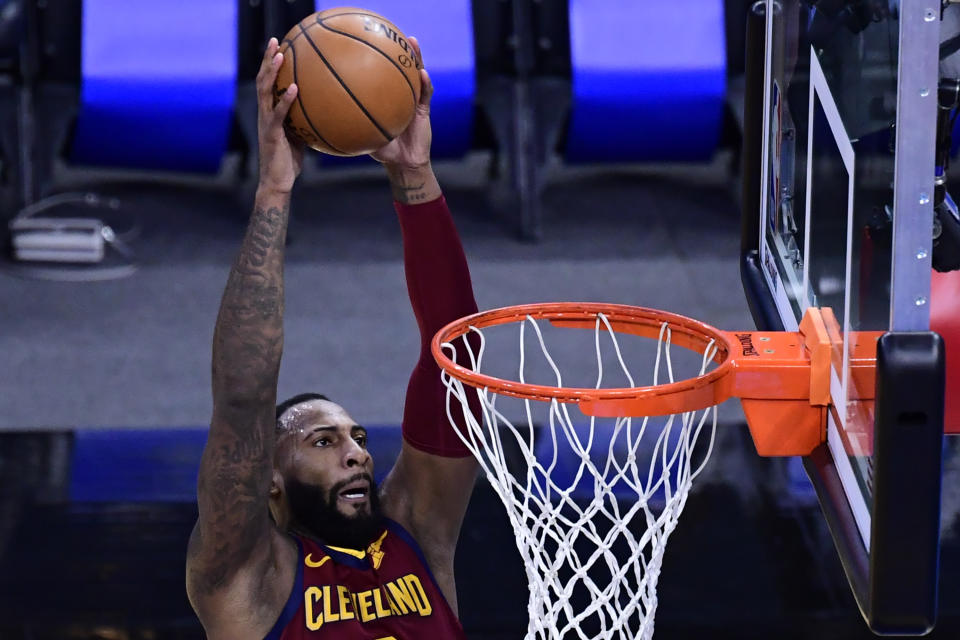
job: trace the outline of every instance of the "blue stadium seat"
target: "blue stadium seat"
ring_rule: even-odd
[[[431,107],[431,117],[433,133],[432,155],[436,158],[461,158],[470,150],[474,120],[475,68],[471,0],[421,0],[417,2],[399,3],[388,0],[365,0],[363,8],[385,16],[397,25],[406,35],[416,37],[420,43],[427,68],[436,90]],[[342,6],[342,2],[335,0],[316,0],[316,11]]]
[[[693,0],[683,3],[628,0],[569,0],[571,51],[573,74],[573,100],[565,154],[569,162],[662,161],[708,161],[719,143],[726,81],[724,6],[723,0]]]
[[[161,3],[149,0],[84,0],[82,26],[82,79],[81,100],[70,157],[76,164],[188,172],[216,173],[227,147],[236,96],[237,70],[237,0],[171,0]]]

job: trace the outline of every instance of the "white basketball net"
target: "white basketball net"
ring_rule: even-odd
[[[526,570],[530,592],[527,640],[568,638],[649,639],[653,634],[657,600],[656,587],[668,538],[676,526],[693,482],[708,460],[715,438],[716,408],[661,418],[587,419],[576,409],[556,401],[524,400],[526,423],[519,428],[497,409],[498,394],[468,386],[444,371],[441,378],[447,387],[447,413],[457,402],[467,417],[468,434],[461,434],[506,508]],[[673,381],[670,328],[662,325],[654,364],[653,385]],[[606,317],[598,313],[596,325],[597,389],[603,382],[601,334],[610,336],[621,370],[634,387],[633,379],[621,356],[617,338]],[[562,376],[548,351],[536,320],[529,316],[520,324],[520,383],[525,381],[524,329],[529,323],[554,374],[556,387],[563,386]],[[483,332],[471,326],[470,331],[480,337],[476,354],[465,340],[457,341],[474,371],[481,371],[485,344]],[[568,446],[576,465],[563,480],[557,469]],[[471,393],[481,401],[482,423],[470,413],[467,401]],[[712,342],[704,354],[699,374],[704,373],[717,349]],[[538,426],[533,418],[539,406],[549,416]],[[442,346],[451,359],[456,359],[456,347],[448,342]],[[705,428],[710,440],[696,448]],[[667,380],[660,380],[665,367]]]

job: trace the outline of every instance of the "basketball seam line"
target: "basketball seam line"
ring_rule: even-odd
[[[333,18],[350,15],[358,15],[370,17],[373,15],[369,12],[359,11],[348,11],[321,17],[317,13],[316,20],[317,24],[322,24],[326,21]],[[398,26],[382,16],[376,16],[383,19],[383,21],[391,26],[399,33],[402,33]]]
[[[296,58],[296,50],[289,39],[284,42],[290,42],[288,49],[293,53],[292,58],[294,82],[298,86],[297,101],[303,115],[306,121],[320,141],[326,145],[331,149],[339,153],[345,153],[327,141],[319,132],[310,118],[302,100],[302,95],[298,81]]]
[[[401,65],[394,60],[388,54],[372,44],[356,36],[330,27],[319,20],[317,24],[329,31],[349,38],[372,48],[383,56],[399,70],[410,88],[415,108],[417,102],[416,93],[412,83]]]
[[[342,16],[355,15],[370,16],[370,13],[362,12],[345,12],[326,16],[322,18],[318,15],[316,17],[315,22],[322,25],[327,28],[325,24],[324,24],[327,20]],[[285,38],[283,42],[293,42],[301,36],[303,32],[294,35],[293,38]],[[384,19],[384,21],[395,29],[399,34],[400,32],[398,27],[388,20]],[[297,26],[302,26],[299,22]]]
[[[329,62],[314,42],[302,25],[298,25],[309,43],[325,65],[358,107],[385,138],[388,143],[393,139],[389,134],[373,117],[337,73]]]

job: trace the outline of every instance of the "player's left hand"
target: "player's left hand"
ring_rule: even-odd
[[[414,116],[408,127],[396,138],[369,156],[386,165],[394,165],[408,169],[424,167],[430,165],[430,148],[432,136],[429,114],[433,87],[429,75],[425,69],[420,68],[421,90],[420,100],[416,107]],[[409,39],[419,60],[423,60],[418,41],[413,36]]]
[[[302,169],[304,150],[304,144],[288,134],[284,127],[284,120],[298,92],[298,87],[293,83],[280,95],[274,95],[276,77],[284,58],[276,38],[271,38],[267,46],[257,78],[258,107],[259,181],[260,188],[282,193],[289,193]]]

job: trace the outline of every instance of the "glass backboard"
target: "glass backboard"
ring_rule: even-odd
[[[878,632],[923,633],[933,625],[937,581],[926,573],[907,576],[891,574],[889,506],[905,504],[913,493],[901,475],[919,459],[910,453],[891,459],[891,434],[902,434],[903,407],[890,414],[888,403],[900,401],[888,382],[890,355],[881,353],[878,370],[865,365],[902,336],[879,341],[885,333],[928,332],[936,102],[940,2],[869,0],[770,0],[754,8],[753,19],[762,16],[764,28],[762,110],[759,163],[759,214],[753,232],[753,276],[743,276],[754,314],[763,329],[796,330],[807,307],[819,307],[828,323],[833,349],[825,444],[804,462],[818,494],[853,589],[867,622]],[[921,539],[918,566],[936,563],[937,541],[930,542],[930,529],[938,512],[905,516]],[[935,406],[920,410],[924,423],[937,420]],[[902,585],[923,592],[923,598],[898,595]],[[885,399],[877,395],[881,386],[888,390]],[[934,454],[924,449],[920,459]]]

